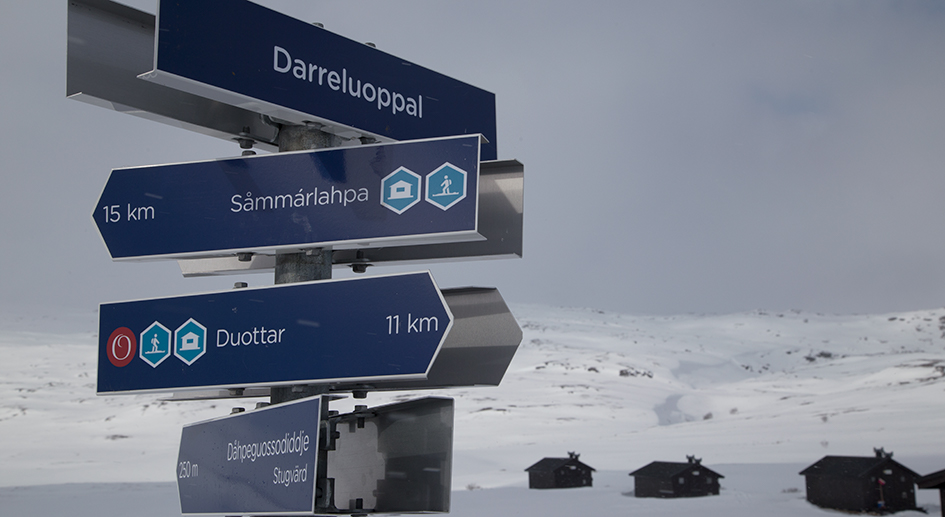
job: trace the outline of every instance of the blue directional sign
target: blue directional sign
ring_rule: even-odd
[[[380,246],[393,243],[412,244],[481,240],[478,231],[479,135],[265,155],[208,161],[112,170],[92,216],[113,259],[184,258],[329,245],[338,249]],[[450,173],[450,192],[470,192],[461,199],[452,198],[449,205],[423,203],[424,176],[446,168],[469,171],[461,177]],[[442,180],[434,186],[440,193]]]
[[[424,379],[453,323],[452,314],[429,272],[290,284],[205,294],[100,305],[98,379],[98,393],[176,391],[189,388],[221,388]],[[151,338],[155,322],[168,329],[173,329],[173,357],[158,363],[146,358],[155,345]],[[136,346],[145,351],[135,355]],[[164,346],[160,336],[157,347]],[[140,332],[141,344],[135,343]]]
[[[318,396],[184,426],[182,432],[176,473],[182,514],[252,514],[256,515],[279,514],[313,514],[315,509],[317,460],[321,402]]]
[[[475,87],[305,22],[244,0],[221,2],[214,0],[161,0],[159,6],[155,69],[139,77],[179,90],[292,122],[314,121],[373,135],[387,141],[482,133],[489,142],[483,149],[484,160],[496,160],[496,123],[494,94]]]

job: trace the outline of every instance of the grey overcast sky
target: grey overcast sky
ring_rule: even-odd
[[[945,298],[945,3],[928,1],[598,1],[460,0],[359,1],[267,0],[259,3],[362,42],[497,94],[499,159],[518,159],[526,166],[525,259],[428,265],[441,287],[484,285],[498,287],[509,302],[578,306],[647,314],[795,309],[841,313],[901,311],[939,307]],[[165,296],[230,288],[236,279],[263,286],[273,283],[270,273],[212,279],[183,279],[175,262],[112,263],[89,218],[110,168],[236,156],[238,145],[65,98],[66,0],[0,0],[0,243],[0,323],[11,326],[23,321],[58,321],[71,313],[92,317],[99,302]],[[157,0],[127,0],[128,5],[154,13]],[[419,269],[382,267],[372,273]]]

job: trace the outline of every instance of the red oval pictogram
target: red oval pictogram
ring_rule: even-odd
[[[126,327],[122,327],[113,331],[108,340],[106,348],[107,356],[110,362],[117,367],[123,367],[130,363],[135,356],[137,349],[137,342],[135,333]]]

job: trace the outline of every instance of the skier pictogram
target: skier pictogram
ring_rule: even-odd
[[[444,179],[441,184],[442,190],[441,192],[433,195],[434,196],[457,195],[457,193],[450,192],[449,188],[452,182],[448,175],[444,175]]]
[[[445,163],[426,176],[426,193],[425,200],[431,204],[445,211],[457,204],[466,197],[466,172],[449,163]]]
[[[140,334],[140,348],[139,357],[151,366],[156,367],[170,356],[171,331],[156,320]]]

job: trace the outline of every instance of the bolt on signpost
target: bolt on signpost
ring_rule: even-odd
[[[498,291],[490,288],[439,289],[429,272],[332,279],[332,263],[348,263],[360,274],[373,262],[521,255],[521,163],[483,162],[496,159],[495,100],[490,93],[245,0],[221,3],[210,0],[159,0],[158,19],[108,0],[75,0],[69,4],[68,93],[75,98],[236,141],[243,151],[240,158],[113,170],[92,215],[112,260],[170,259],[255,261],[270,256],[275,285],[222,292],[100,304],[98,394],[175,392],[173,400],[269,396],[257,409],[187,425],[182,432],[176,473],[182,514],[292,515],[449,512],[452,467],[453,399],[431,397],[339,414],[327,408],[343,392],[363,399],[369,391],[499,385],[523,335]],[[255,157],[254,145],[277,153]],[[152,56],[136,53],[151,44]]]

